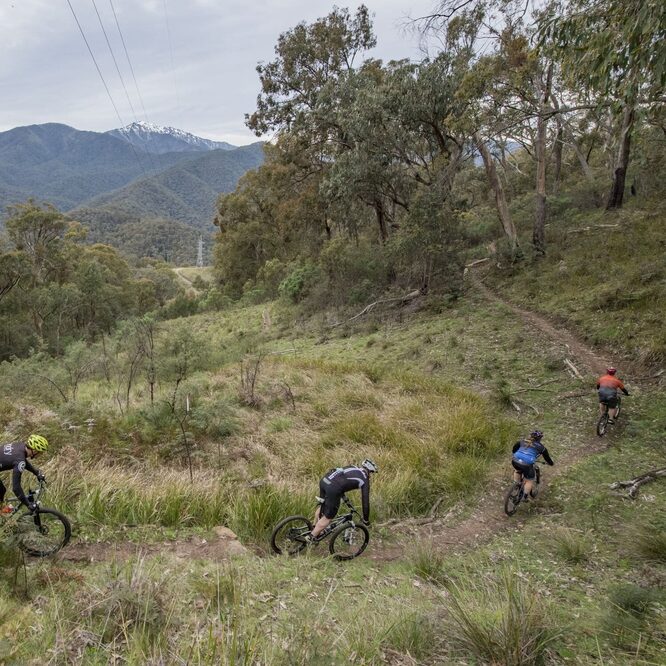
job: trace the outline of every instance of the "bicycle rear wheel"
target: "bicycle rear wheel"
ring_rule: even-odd
[[[599,418],[596,429],[598,437],[603,437],[606,431],[608,423],[609,416],[608,415],[608,410]]]
[[[521,500],[522,494],[522,484],[520,483],[514,482],[505,496],[504,509],[505,513],[509,516],[514,515]]]
[[[35,557],[44,557],[55,554],[68,543],[71,537],[71,525],[67,517],[54,509],[41,508],[33,514],[24,515],[20,517],[17,524],[18,530],[17,546],[28,555]]]
[[[270,541],[272,550],[278,554],[282,554],[295,555],[303,550],[307,545],[305,538],[312,530],[312,524],[308,518],[304,516],[290,516],[279,522],[274,529]]]
[[[336,560],[350,560],[360,555],[366,548],[370,537],[369,530],[363,525],[353,525],[350,523],[343,523],[332,535],[329,544],[329,550]]]

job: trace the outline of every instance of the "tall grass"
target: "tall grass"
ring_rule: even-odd
[[[458,650],[485,663],[508,664],[515,666],[527,666],[545,663],[548,646],[556,639],[558,632],[553,615],[548,613],[537,589],[529,585],[512,569],[505,567],[495,576],[481,573],[477,576],[447,583],[449,594],[448,614],[445,621],[448,638]]]

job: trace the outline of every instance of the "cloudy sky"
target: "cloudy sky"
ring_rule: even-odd
[[[22,125],[59,121],[83,130],[104,131],[121,125],[137,120],[178,127],[204,137],[243,145],[257,139],[244,127],[244,113],[253,111],[260,84],[255,69],[257,62],[272,60],[278,35],[302,21],[310,22],[329,13],[335,4],[355,9],[359,3],[329,2],[318,0],[225,0],[0,0],[0,132]],[[372,13],[379,46],[369,55],[385,59],[420,56],[418,37],[404,28],[408,18],[427,14],[434,4],[433,0],[365,0]],[[80,24],[117,109],[117,115],[75,20]],[[127,90],[126,95],[95,10],[100,16]],[[138,93],[120,37],[122,33],[138,86]],[[116,28],[114,9],[121,32]]]

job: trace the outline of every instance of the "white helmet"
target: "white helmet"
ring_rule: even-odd
[[[365,459],[361,464],[361,467],[365,469],[370,473],[374,473],[378,471],[378,467],[377,466],[373,461],[369,459]]]

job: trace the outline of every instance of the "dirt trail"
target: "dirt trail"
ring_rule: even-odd
[[[508,483],[506,466],[502,465],[489,483],[488,491],[469,517],[459,520],[465,506],[456,506],[443,517],[424,524],[423,519],[399,523],[400,541],[387,543],[375,537],[365,555],[378,563],[404,558],[416,541],[430,540],[437,550],[454,552],[473,547],[488,540],[501,531],[519,529],[529,518],[531,511],[522,505],[517,514],[510,518],[503,513],[503,502]],[[194,538],[184,542],[177,541],[160,544],[136,544],[131,542],[88,544],[80,543],[71,545],[59,555],[62,560],[89,562],[118,558],[123,559],[139,554],[170,553],[178,557],[201,559],[223,559],[237,553],[248,552],[226,528],[218,527],[214,539],[208,542]],[[505,300],[481,283],[477,277],[471,275],[471,281],[481,294],[490,301],[500,303],[511,310],[523,320],[533,334],[535,328],[554,342],[565,346],[571,359],[582,371],[601,372],[606,366],[606,361],[569,331],[551,323],[545,317],[519,307]],[[548,488],[548,482],[567,473],[571,466],[588,456],[603,450],[606,444],[595,436],[591,436],[573,448],[557,456],[555,468],[544,466],[545,493]],[[538,500],[532,510],[540,511]],[[397,526],[391,529],[398,534]]]

